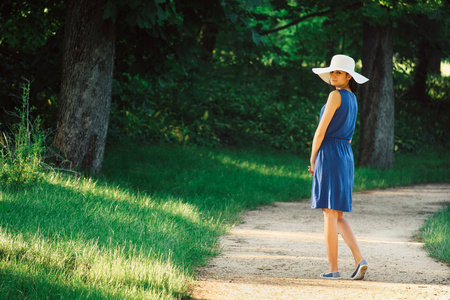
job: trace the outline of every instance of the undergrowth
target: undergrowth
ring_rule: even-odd
[[[41,121],[39,117],[32,119],[30,112],[34,110],[34,106],[30,108],[29,102],[30,82],[22,85],[21,108],[17,108],[14,114],[19,121],[11,126],[11,132],[3,132],[0,140],[1,144],[0,171],[1,187],[17,189],[24,185],[34,183],[40,176],[42,169],[43,155],[45,151],[45,137],[41,128]]]

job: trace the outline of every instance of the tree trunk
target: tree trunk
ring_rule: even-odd
[[[393,55],[392,24],[373,27],[364,22],[363,35],[363,52],[362,63],[363,67],[362,72],[371,81],[361,86],[360,117],[360,141],[358,165],[378,168],[392,168],[394,163],[394,114],[393,69]]]
[[[426,38],[422,37],[419,42],[418,49],[416,54],[415,65],[413,76],[413,82],[412,86],[408,89],[408,97],[412,99],[424,102],[426,102],[426,85],[428,74],[428,67],[430,59],[428,47],[428,43]]]
[[[109,119],[112,88],[113,69],[115,45],[113,24],[109,21],[103,21],[103,13],[106,0],[101,1],[81,0],[69,0],[67,4],[63,63],[60,102],[60,107],[58,115],[58,128],[54,143],[55,147],[62,151],[75,166],[96,174],[101,171]]]
[[[439,48],[435,47],[436,48],[431,49],[430,58],[429,57],[428,67],[428,73],[436,76],[440,76],[441,74],[441,69],[442,53]]]

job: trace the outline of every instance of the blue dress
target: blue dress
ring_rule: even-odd
[[[328,127],[323,141],[319,149],[316,157],[313,178],[311,200],[311,208],[328,208],[340,211],[352,212],[352,193],[354,178],[354,161],[352,149],[349,141],[352,137],[354,132],[357,113],[357,101],[354,94],[346,90],[340,89],[341,99],[341,105],[336,111]],[[321,111],[319,122],[322,117],[325,107],[325,105]]]

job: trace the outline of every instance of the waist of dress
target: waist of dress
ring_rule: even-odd
[[[334,141],[347,142],[351,142],[349,141],[351,140],[342,138],[330,137],[326,137],[325,136],[324,141]]]

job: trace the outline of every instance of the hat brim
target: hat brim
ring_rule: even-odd
[[[329,68],[313,68],[312,71],[325,81],[325,82],[329,84],[330,82],[330,72],[338,70],[333,68],[327,67]],[[362,84],[368,81],[369,81],[369,79],[358,73],[353,71],[354,70],[339,69],[340,71],[344,71],[350,74],[355,80],[358,84]]]

